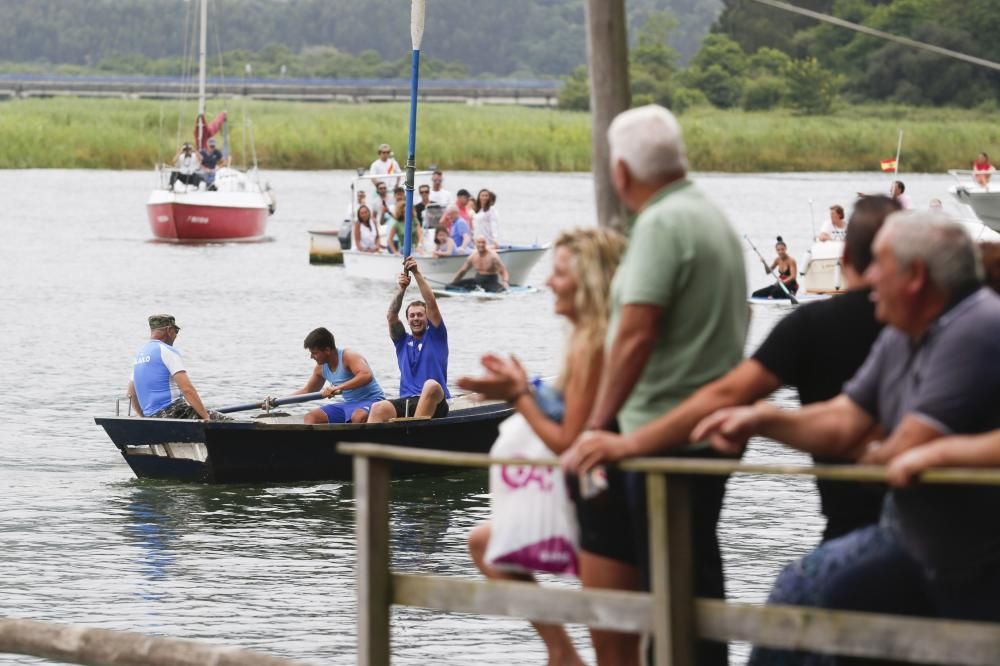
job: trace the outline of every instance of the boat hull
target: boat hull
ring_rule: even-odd
[[[799,263],[799,274],[798,281],[801,294],[824,294],[829,295],[842,293],[844,287],[841,272],[841,260],[844,250],[844,241],[826,241],[814,243],[805,259]]]
[[[269,213],[269,203],[265,194],[258,192],[220,192],[198,191],[179,193],[166,190],[156,190],[151,195],[147,205],[147,216],[154,237],[160,240],[177,242],[244,241],[258,240],[264,237]]]
[[[344,262],[343,255],[343,249],[341,245],[339,232],[333,231],[319,231],[309,230],[310,238],[309,260],[311,264],[341,264]]]
[[[348,250],[343,252],[344,265],[348,273],[353,276],[366,279],[395,281],[399,276],[401,260],[399,256],[387,253],[368,253]],[[547,251],[548,246],[507,246],[500,249],[498,253],[508,272],[510,285],[528,285],[528,277],[532,268]],[[449,283],[467,259],[467,255],[458,255],[440,258],[421,256],[415,256],[421,272],[429,281],[441,284]]]
[[[952,196],[961,203],[969,206],[981,222],[994,231],[1000,232],[1000,190],[992,186],[988,188],[956,186],[949,190]]]
[[[291,482],[350,480],[352,476],[352,459],[337,452],[339,442],[367,442],[452,451],[487,453],[497,436],[499,423],[513,412],[507,404],[491,404],[453,411],[447,418],[371,424],[306,425],[299,420],[266,419],[255,421],[205,421],[127,417],[95,418],[96,423],[103,427],[137,477],[213,484]],[[428,466],[400,465],[393,469],[399,474],[428,472]]]

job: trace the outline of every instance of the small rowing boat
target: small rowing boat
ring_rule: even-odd
[[[300,416],[276,416],[234,421],[212,421],[144,418],[131,416],[97,417],[94,421],[103,428],[137,477],[213,484],[290,482],[348,480],[352,479],[352,459],[337,452],[339,442],[366,442],[459,452],[487,453],[497,436],[499,423],[514,411],[507,403],[473,403],[468,397],[459,397],[450,402],[451,411],[447,417],[432,419],[403,419],[377,424],[336,424],[306,425]],[[394,475],[429,471],[426,466],[394,467]]]
[[[480,300],[496,300],[516,296],[538,293],[538,289],[528,285],[512,285],[506,290],[495,292],[489,292],[480,288],[470,289],[466,289],[450,285],[435,287],[433,290],[434,294],[440,297],[455,298],[472,298]]]

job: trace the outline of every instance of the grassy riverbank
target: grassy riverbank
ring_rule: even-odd
[[[879,160],[895,156],[897,129],[904,128],[903,172],[939,172],[951,168],[967,168],[978,151],[997,152],[1000,130],[989,110],[924,109],[900,107],[848,107],[828,117],[799,117],[785,111],[748,112],[693,109],[681,116],[693,168],[700,171],[758,172],[779,171],[877,171]],[[143,169],[172,156],[177,146],[179,116],[183,108],[183,137],[190,137],[194,105],[172,101],[55,98],[0,102],[0,168],[86,168]],[[585,171],[590,169],[589,114],[505,106],[472,107],[460,104],[425,104],[420,107],[419,167],[432,163],[455,170]],[[253,124],[260,164],[266,169],[343,169],[370,164],[379,142],[391,143],[400,163],[405,159],[407,104],[333,104],[282,102],[242,102],[234,99],[228,105],[232,121],[231,144],[238,155],[243,145],[242,111],[245,105]],[[210,113],[224,107],[218,102],[209,102]]]

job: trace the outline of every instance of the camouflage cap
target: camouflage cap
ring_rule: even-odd
[[[154,330],[170,326],[176,327],[179,332],[180,328],[176,323],[174,316],[165,314],[160,314],[156,315],[148,316],[148,321],[150,330]]]

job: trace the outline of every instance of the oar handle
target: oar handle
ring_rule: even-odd
[[[323,398],[322,392],[314,392],[305,394],[289,396],[270,401],[273,406],[277,406],[307,402]],[[228,413],[258,409],[262,406],[262,401],[229,406],[213,410],[222,413]]]

